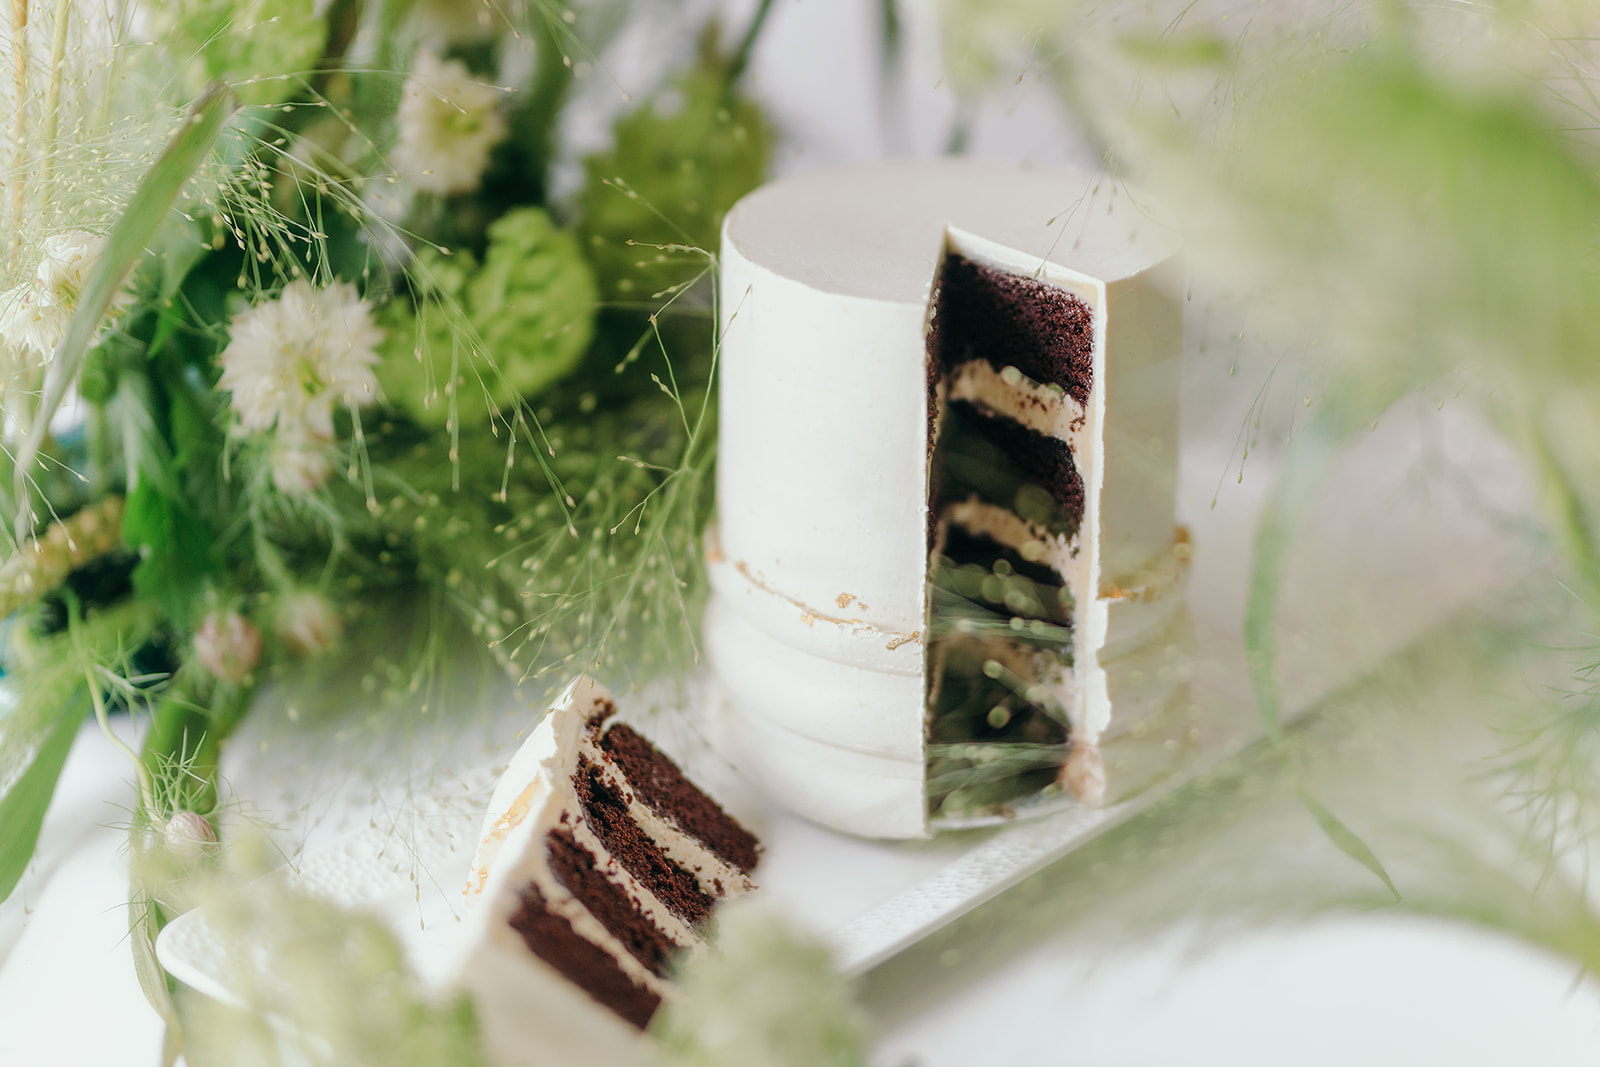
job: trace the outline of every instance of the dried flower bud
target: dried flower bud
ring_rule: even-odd
[[[197,862],[216,848],[218,839],[210,821],[195,812],[180,811],[173,814],[166,824],[163,834],[168,851],[176,858],[187,865]]]
[[[262,637],[258,629],[236,611],[214,612],[207,615],[196,632],[194,639],[194,653],[202,666],[220,680],[232,683],[242,682],[259,662],[262,649]]]
[[[280,641],[295,654],[308,657],[318,656],[337,646],[343,635],[343,623],[337,611],[327,598],[316,592],[305,590],[290,594],[280,603],[275,622],[275,631]]]

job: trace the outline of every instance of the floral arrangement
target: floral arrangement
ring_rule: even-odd
[[[154,935],[209,885],[222,848],[220,755],[262,687],[317,662],[352,665],[377,685],[372,697],[449,704],[443,669],[465,653],[495,664],[515,682],[587,669],[669,675],[690,665],[714,434],[712,252],[723,212],[765,176],[773,134],[740,80],[769,4],[729,42],[712,21],[643,100],[612,94],[609,145],[579,154],[562,133],[596,50],[628,23],[626,5],[432,0],[196,0],[98,5],[18,0],[6,33],[8,126],[0,136],[0,391],[6,459],[0,485],[2,656],[13,702],[0,717],[0,900],[18,885],[72,741],[90,713],[127,757],[140,789],[130,822],[132,945],[145,993],[167,1021],[171,1056],[183,1047],[176,988],[153,962]],[[392,943],[310,902],[282,903],[301,927],[361,940],[349,978],[403,1014],[419,1007],[401,991]],[[148,721],[140,751],[127,750],[108,723],[123,711]],[[460,1034],[449,1013],[407,1032]],[[201,1049],[218,1019],[196,1009]]]

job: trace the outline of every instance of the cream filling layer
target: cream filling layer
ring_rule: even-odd
[[[496,868],[487,891],[493,908],[489,935],[524,952],[532,952],[511,922],[522,905],[521,890],[530,883],[538,889],[549,911],[569,922],[575,934],[606,952],[632,981],[666,999],[676,994],[671,985],[644,966],[552,873],[546,857],[546,835],[561,822],[562,809],[570,803],[570,810],[577,811],[577,797],[569,793],[565,803],[547,803],[537,818],[524,823],[502,851],[516,852],[516,862]],[[634,897],[646,919],[663,924],[673,916],[662,906],[646,891],[643,899]],[[616,865],[608,856],[600,863]]]
[[[1077,553],[1077,539],[1051,533],[1042,526],[1023,519],[1015,513],[975,497],[946,506],[943,517],[973,534],[986,537],[1017,552],[1030,562],[1040,562],[1066,575]],[[1133,573],[1119,577],[1102,578],[1097,592],[1101,600],[1150,604],[1171,597],[1179,591],[1186,580],[1193,551],[1187,527],[1178,526],[1171,547]]]
[[[694,875],[703,892],[716,897],[739,895],[754,888],[753,882],[740,870],[717,855],[673,821],[664,817],[639,798],[619,766],[601,749],[591,724],[615,711],[608,690],[590,681],[586,689],[572,689],[572,702],[581,722],[564,741],[564,750],[577,752],[599,770],[605,783],[626,802],[628,814],[670,861]],[[576,756],[569,761],[572,771],[577,767]]]
[[[975,403],[993,414],[1008,418],[1041,434],[1071,443],[1074,453],[1078,451],[1077,437],[1087,420],[1084,408],[1058,385],[1037,383],[1012,366],[997,370],[985,360],[975,360],[958,365],[948,377],[948,398]]]
[[[974,497],[947,505],[944,511],[944,518],[961,526],[972,534],[986,537],[1017,552],[1031,562],[1042,563],[1064,575],[1069,575],[1077,550],[1076,540],[1060,534],[1053,534],[1040,525],[1025,520],[1014,512]]]
[[[593,765],[600,768],[602,777],[609,787],[626,799],[628,814],[671,862],[694,875],[702,891],[715,897],[740,895],[754,888],[754,883],[746,874],[712,851],[672,820],[665,818],[639,797],[616,764],[609,761],[587,733],[582,742],[584,753]]]

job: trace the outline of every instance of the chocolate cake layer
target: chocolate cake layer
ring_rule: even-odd
[[[1035,661],[1050,654],[999,650],[995,641],[955,636],[938,644],[937,685],[929,711],[928,798],[933,813],[956,817],[1004,804],[1049,786],[1067,755],[1070,736],[1064,710],[1048,699],[1030,701],[1025,692],[1034,679],[1018,676],[1014,666],[1033,672],[1037,669],[1015,662],[1008,668],[994,654]]]
[[[984,535],[971,532],[954,521],[945,526],[940,554],[934,561],[934,584],[1003,614],[1028,620],[1039,619],[1064,628],[1072,627],[1073,599],[1060,574],[1048,565],[1027,560],[1019,552]]]
[[[640,1030],[646,1027],[660,1003],[660,996],[636,984],[622,971],[613,957],[575,932],[568,920],[552,911],[536,885],[528,884],[520,890],[520,905],[509,921],[531,951],[585,991],[591,997]]]
[[[986,432],[986,426],[967,416],[976,411],[971,404],[950,404],[942,423],[938,447],[930,465],[930,522],[937,521],[944,505],[975,497],[1016,513],[1020,518],[1050,534],[1070,538],[1075,535],[1082,520],[1082,486],[1078,479],[1076,495],[1069,486],[1065,495],[1070,504],[1064,505],[1017,459],[1007,454],[1001,444]],[[991,423],[1008,425],[1020,434],[1032,433],[1019,426],[990,418]],[[1051,440],[1034,435],[1040,441]]]
[[[756,838],[688,780],[674,762],[625,724],[618,723],[600,738],[601,748],[622,770],[635,795],[663,818],[672,822],[722,859],[748,875],[759,861],[760,847]]]
[[[623,889],[607,878],[600,868],[598,860],[567,831],[554,829],[545,837],[550,868],[559,883],[581,901],[610,934],[625,946],[632,955],[659,977],[667,976],[678,946],[644,915]]]
[[[947,405],[946,422],[960,420],[960,424],[970,427],[995,446],[1026,475],[1049,494],[1061,508],[1074,534],[1081,520],[1085,504],[1084,487],[1068,443],[1059,439],[1046,436],[1006,418],[992,415],[967,402],[953,401]],[[940,452],[945,449],[941,438]]]
[[[643,831],[630,815],[627,801],[606,783],[599,769],[581,757],[572,783],[587,818],[606,848],[619,863],[649,888],[668,909],[692,926],[703,924],[710,915],[715,900],[701,891],[694,876],[667,858],[656,843]]]
[[[941,373],[971,359],[982,359],[998,370],[1011,365],[1036,382],[1057,384],[1081,405],[1087,405],[1092,382],[1093,320],[1091,309],[1083,300],[1055,286],[977,264],[952,252],[944,260],[932,321],[930,350],[936,351]]]

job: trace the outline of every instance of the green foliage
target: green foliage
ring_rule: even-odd
[[[490,241],[482,268],[467,285],[474,325],[500,372],[490,384],[491,396],[501,408],[521,398],[533,399],[571,370],[590,342],[597,298],[595,283],[572,232],[556,228],[547,213],[534,207],[511,210],[488,228]]]
[[[438,668],[475,635],[516,677],[587,666],[617,679],[678,673],[696,660],[693,625],[703,587],[700,535],[709,507],[715,421],[708,389],[713,333],[703,306],[651,330],[623,361],[595,336],[601,289],[585,243],[542,207],[574,55],[587,55],[564,13],[542,5],[535,66],[507,100],[517,139],[497,152],[478,192],[454,197],[418,196],[390,167],[414,4],[348,1],[180,0],[148,10],[137,42],[114,24],[105,85],[133,117],[76,157],[63,138],[38,157],[91,168],[128,133],[145,139],[178,124],[172,97],[201,96],[136,190],[90,182],[79,211],[77,173],[26,191],[55,212],[10,237],[27,252],[66,227],[106,234],[50,373],[6,393],[7,413],[24,431],[4,512],[18,532],[73,532],[52,517],[115,500],[122,541],[110,607],[80,606],[68,591],[85,581],[70,550],[29,571],[50,609],[71,608],[73,646],[18,625],[5,650],[23,694],[0,728],[0,877],[21,875],[87,690],[99,718],[117,701],[151,720],[135,764],[141,799],[133,819],[132,949],[141,985],[168,1025],[168,1061],[188,1029],[188,1062],[471,1062],[475,1025],[462,1004],[440,1009],[424,1001],[393,941],[374,926],[302,900],[245,902],[230,885],[214,919],[267,951],[276,983],[239,982],[251,1011],[200,1008],[191,1020],[153,956],[154,935],[203,888],[208,863],[162,865],[156,828],[226,807],[218,775],[220,751],[252,702],[254,675],[229,686],[186,664],[189,632],[218,603],[255,614],[286,588],[313,587],[348,603],[346,618],[404,607],[403,641],[353,672],[354,654],[316,667],[362,691],[349,702],[368,709],[448,676]],[[640,229],[628,196],[592,215],[615,236],[715,246],[721,212],[760,179],[772,139],[757,109],[730,89],[742,64],[707,59],[681,83],[678,104],[647,107],[620,122],[616,172],[653,202]],[[216,382],[239,312],[290,286],[320,288],[335,279],[350,283],[389,331],[378,397],[363,376],[371,341],[345,350],[354,383],[332,417],[301,437],[240,426]],[[263,391],[314,344],[290,323],[254,340]],[[493,79],[519,67],[514,41],[475,45],[478,72]],[[49,429],[69,386],[90,406],[82,436]],[[289,652],[268,634],[260,677],[287,678]],[[373,40],[378,70],[357,70],[344,56],[356,39]],[[154,676],[133,679],[135,650],[156,647],[165,661]],[[706,274],[708,255],[679,254],[680,281]],[[41,145],[27,108],[16,130]],[[304,1042],[290,1053],[273,1016]],[[677,377],[668,350],[696,372]]]
[[[32,506],[29,497],[32,465],[48,434],[49,423],[82,366],[94,336],[133,265],[143,256],[147,242],[155,235],[184,187],[212,150],[238,103],[224,86],[212,84],[195,103],[183,128],[176,134],[140,184],[85,281],[73,318],[54,358],[55,368],[23,444],[18,450],[13,464],[15,519],[20,540],[32,527]]]
[[[1316,336],[1332,357],[1333,383],[1291,442],[1258,529],[1246,631],[1256,698],[1271,735],[1278,737],[1275,640],[1282,562],[1333,463],[1344,447],[1406,392],[1429,388],[1464,391],[1524,449],[1540,476],[1548,524],[1585,590],[1600,589],[1590,522],[1594,498],[1585,504],[1546,429],[1545,399],[1557,391],[1600,419],[1600,329],[1591,310],[1600,299],[1600,281],[1586,234],[1600,225],[1600,179],[1575,145],[1522,92],[1465,91],[1402,53],[1339,56],[1269,71],[1219,143],[1201,155],[1211,169],[1203,197],[1231,233],[1210,237],[1230,249],[1237,269],[1271,313]],[[1389,882],[1376,855],[1309,793],[1307,807],[1340,847]],[[1303,175],[1316,172],[1321,195],[1307,197]]]
[[[224,944],[241,948],[229,959],[227,987],[243,1001],[244,1010],[202,998],[186,998],[179,1004],[186,1035],[185,1056],[194,1067],[271,1067],[288,1062],[314,1067],[438,1067],[483,1067],[471,1004],[462,998],[436,1005],[426,997],[395,938],[376,919],[280,888],[276,883],[259,883],[242,892],[224,880],[207,904],[207,919]]]
[[[702,274],[704,258],[687,249],[717,250],[722,219],[736,200],[756,187],[766,175],[774,135],[759,107],[733,87],[723,61],[709,53],[667,93],[620,117],[614,125],[612,149],[584,159],[585,183],[579,196],[579,229],[606,300],[628,304],[651,304],[661,294]]]
[[[453,416],[464,426],[483,426],[493,410],[509,409],[524,399],[535,400],[574,368],[591,341],[597,297],[594,279],[572,232],[558,229],[544,210],[529,207],[513,209],[488,227],[489,244],[481,268],[467,251],[446,257],[431,251],[421,253],[412,271],[418,280],[415,313],[396,301],[384,311],[386,334],[382,379],[388,399],[421,424],[439,428]]]
[[[524,421],[510,445],[481,431],[460,436],[457,473],[425,444],[408,445],[403,430],[371,440],[386,494],[377,515],[385,544],[405,546],[423,586],[443,589],[450,605],[516,677],[601,669],[609,679],[679,672],[696,660],[692,625],[704,587],[699,535],[709,503],[711,440],[705,393],[679,399],[659,392],[623,408],[583,408],[535,429]]]
[[[868,1029],[847,983],[835,971],[826,948],[762,905],[739,900],[719,908],[717,950],[692,956],[679,976],[682,996],[663,1005],[650,1030],[660,1043],[663,1063],[672,1067],[865,1067]]]
[[[415,312],[401,298],[392,301],[382,310],[379,321],[385,333],[378,373],[386,402],[422,426],[437,430],[458,419],[479,427],[488,420],[489,410],[466,333],[469,328],[461,300],[465,287],[466,273],[476,269],[470,252],[462,252],[429,271],[430,285],[419,294]],[[436,254],[422,253],[418,263],[433,268],[427,260],[442,260]]]
[[[231,82],[245,104],[278,103],[300,91],[322,52],[329,31],[316,11],[314,0],[169,0],[152,9],[157,13],[155,36],[177,63],[185,95],[195,95],[210,79]]]
[[[181,625],[187,625],[195,613],[198,597],[215,571],[212,532],[186,499],[166,494],[150,480],[144,480],[129,495],[124,515],[123,540],[142,557],[132,577],[140,595],[159,605],[168,616]]]
[[[8,897],[19,881],[30,859],[58,779],[87,708],[87,701],[80,697],[60,708],[57,716],[37,745],[23,772],[0,794],[0,901]],[[21,739],[8,732],[5,741],[8,747],[16,746]]]
[[[1203,150],[1218,215],[1203,231],[1241,253],[1235,262],[1268,300],[1307,320],[1344,364],[1372,382],[1400,374],[1413,386],[1470,366],[1495,375],[1490,389],[1522,382],[1540,391],[1558,386],[1600,390],[1600,370],[1591,356],[1600,344],[1600,328],[1591,312],[1600,289],[1587,240],[1575,238],[1600,224],[1600,180],[1579,147],[1521,91],[1465,90],[1406,56],[1357,54],[1273,69],[1261,79],[1222,140]],[[1307,196],[1305,174],[1317,173],[1319,195]],[[1234,231],[1225,239],[1214,231],[1219,223]]]
[[[131,603],[92,613],[75,627],[76,633],[62,632],[40,637],[25,623],[11,627],[4,656],[13,700],[0,713],[0,900],[11,892],[31,856],[43,818],[73,740],[90,706],[85,687],[87,672],[99,663],[123,667],[126,653],[142,644],[156,628],[156,616],[149,608]]]

